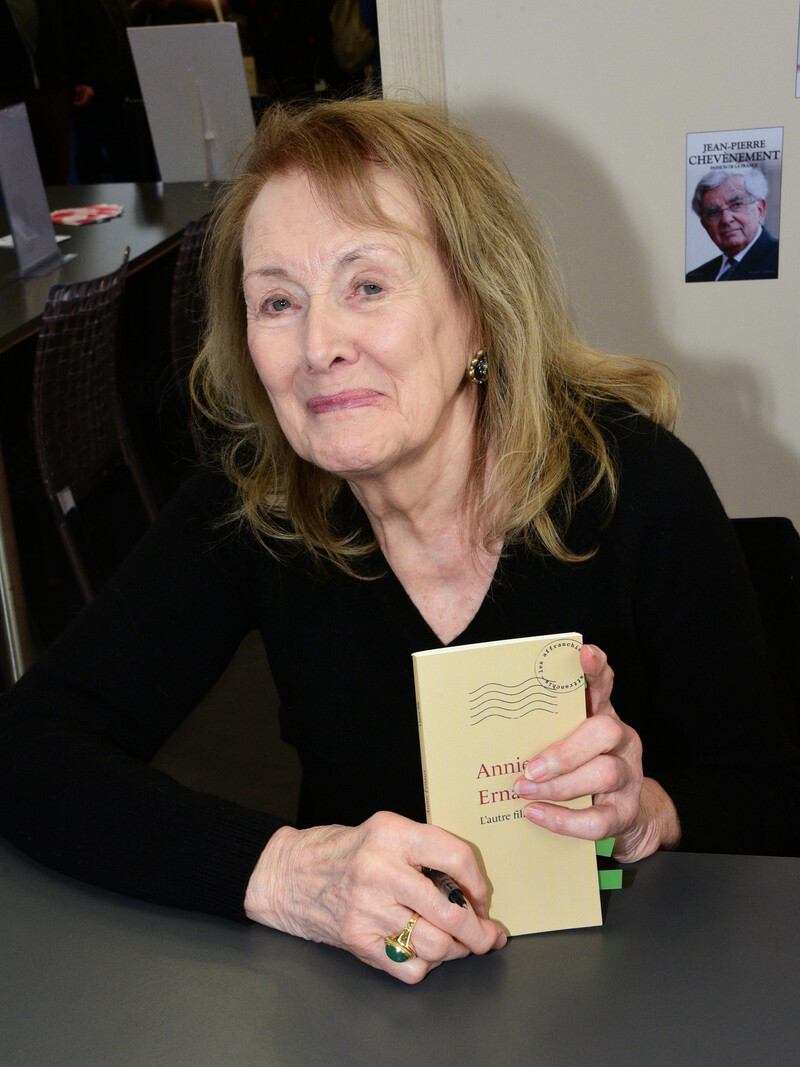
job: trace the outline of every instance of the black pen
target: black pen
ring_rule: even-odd
[[[422,867],[422,873],[433,882],[435,886],[447,896],[450,902],[456,904],[465,909],[468,907],[466,898],[461,888],[446,873],[433,869]]]

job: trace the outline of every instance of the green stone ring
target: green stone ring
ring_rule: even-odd
[[[420,914],[415,912],[401,932],[394,936],[385,936],[385,949],[387,957],[394,962],[403,963],[414,958],[417,954],[410,940],[411,934]]]

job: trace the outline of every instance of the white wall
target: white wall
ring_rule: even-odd
[[[794,96],[799,0],[773,0],[757,9],[742,0],[675,0],[667,6],[635,0],[537,0],[527,3],[504,0],[427,0],[422,4],[386,0],[379,4],[383,68],[388,92],[410,87],[436,99],[443,78],[447,106],[499,146],[553,237],[580,320],[589,339],[601,349],[652,356],[670,364],[682,388],[681,436],[699,453],[732,515],[788,514],[800,528],[800,101]],[[685,283],[685,139],[688,132],[782,126],[785,130],[779,279],[723,285]]]

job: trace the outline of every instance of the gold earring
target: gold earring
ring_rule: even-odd
[[[478,385],[485,383],[488,377],[489,368],[488,353],[486,348],[482,347],[473,358],[467,370],[467,376],[469,380]]]

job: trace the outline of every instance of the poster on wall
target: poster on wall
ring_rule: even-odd
[[[702,282],[773,279],[778,277],[778,268],[783,127],[691,133],[687,135],[686,180],[686,282]]]

